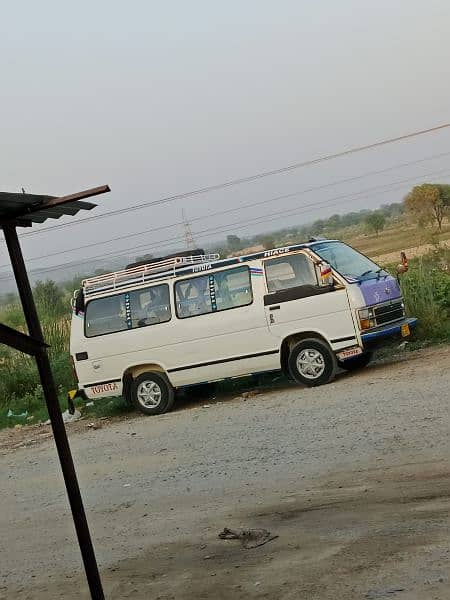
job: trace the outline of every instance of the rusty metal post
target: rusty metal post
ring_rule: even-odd
[[[61,415],[57,392],[52,373],[46,347],[44,346],[37,351],[35,356],[51,423],[75,526],[92,600],[105,600],[93,546],[86,517],[65,427]],[[18,238],[16,228],[13,224],[3,224],[3,230],[26,320],[30,336],[40,342],[44,342],[42,331]]]

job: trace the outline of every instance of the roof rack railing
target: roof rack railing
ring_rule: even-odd
[[[174,275],[177,268],[203,263],[208,263],[219,259],[220,255],[216,253],[210,254],[179,257],[175,257],[119,271],[97,276],[83,280],[82,285],[85,296],[122,287],[128,284],[133,285],[138,285],[146,281],[148,276],[160,273],[161,275],[168,276]]]

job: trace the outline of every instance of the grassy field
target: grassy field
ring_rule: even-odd
[[[364,235],[347,229],[335,236],[346,241],[369,256],[387,255],[409,248],[434,242],[435,246],[425,254],[410,261],[410,270],[400,278],[408,313],[419,318],[420,324],[412,338],[421,343],[449,342],[450,338],[450,248],[443,244],[450,239],[450,226],[448,222],[439,236],[431,236],[411,227],[391,227],[378,235]],[[0,350],[0,427],[28,424],[39,422],[48,419],[34,361],[30,358],[1,345]],[[50,358],[59,392],[62,409],[66,409],[66,392],[76,386],[69,357],[70,309],[69,296],[58,296],[58,292],[49,286],[44,294],[35,294],[42,321],[45,338],[50,345]],[[103,401],[96,401],[95,406],[84,409],[85,415],[96,417],[125,412],[130,410],[122,399],[107,399]],[[12,304],[0,308],[0,322],[24,330],[23,316],[19,306]],[[388,261],[379,260],[381,265],[394,273],[398,261],[395,255]],[[49,290],[57,296],[49,303],[47,295]]]
[[[440,243],[444,245],[446,242],[450,242],[450,223],[446,222],[443,226],[442,232],[438,233],[430,229],[423,230],[411,225],[402,222],[391,226],[380,232],[378,236],[374,234],[355,233],[353,230],[342,231],[339,238],[351,245],[363,253],[371,257],[377,257],[413,248],[416,249],[426,245],[435,245]]]

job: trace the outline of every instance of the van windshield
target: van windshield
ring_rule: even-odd
[[[325,242],[313,245],[311,249],[325,261],[330,264],[333,268],[350,282],[358,281],[380,277],[380,275],[385,276],[387,273],[375,263],[368,258],[352,248],[341,242],[337,241]]]

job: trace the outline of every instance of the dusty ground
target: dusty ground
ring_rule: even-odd
[[[405,361],[369,367],[360,373],[341,375],[333,384],[315,389],[286,387],[248,398],[189,404],[166,416],[105,423],[101,429],[87,429],[85,421],[68,428],[100,565],[107,598],[158,599],[335,599],[396,598],[400,600],[442,600],[450,598],[450,531],[449,526],[450,458],[450,347],[411,353]],[[0,516],[0,598],[17,599],[89,598],[52,441],[44,428],[30,428],[26,432],[0,433],[0,482],[2,493]],[[265,527],[279,538],[254,550],[243,550],[237,541],[222,541],[216,536],[223,527]]]

